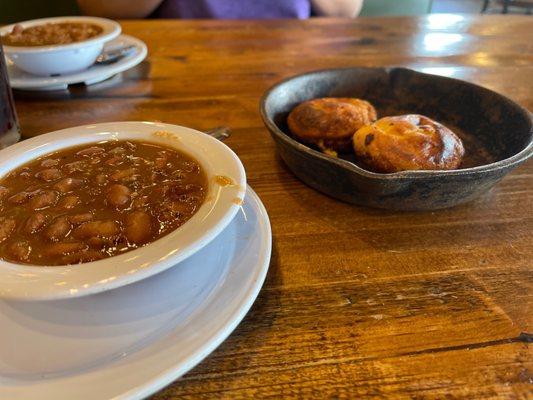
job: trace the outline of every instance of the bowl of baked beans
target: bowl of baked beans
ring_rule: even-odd
[[[0,151],[0,297],[31,300],[40,300],[76,297],[108,290],[140,280],[174,266],[199,250],[216,237],[231,221],[243,203],[246,189],[245,171],[238,157],[223,143],[203,133],[187,128],[169,124],[142,122],[120,122],[82,126],[49,133],[24,141]]]
[[[105,43],[117,37],[121,31],[120,25],[114,21],[102,18],[73,16],[69,17],[57,17],[32,20],[9,25],[0,28],[0,40],[7,58],[19,68],[34,75],[47,76],[66,74],[82,71],[92,65],[103,49]]]

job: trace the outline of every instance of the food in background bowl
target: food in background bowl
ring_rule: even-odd
[[[17,68],[34,75],[40,76],[61,75],[79,72],[91,66],[102,52],[105,44],[120,35],[121,29],[118,23],[109,19],[80,16],[69,16],[38,19],[0,27],[0,36],[3,43],[5,55]]]
[[[460,139],[447,127],[425,116],[416,114],[385,117],[375,122],[377,114],[373,105],[365,100],[354,98],[318,98],[303,102],[292,109],[287,118],[287,124],[292,134],[304,143],[317,146],[321,151],[335,157],[340,153],[355,152],[355,161],[370,171],[385,173],[390,173],[408,170],[446,170],[458,168],[464,154],[464,148]]]
[[[325,153],[334,155],[351,151],[353,134],[361,127],[374,121],[377,117],[376,111],[372,105],[367,101],[355,98],[318,98],[301,103],[292,110],[287,120],[290,131],[303,142],[318,146]]]
[[[100,143],[64,149],[38,158],[12,171],[0,181],[0,258],[11,262],[38,265],[67,265],[93,261],[124,253],[159,239],[182,225],[193,216],[203,202],[207,191],[207,178],[200,164],[189,156],[174,149],[150,142],[132,141],[109,141]]]
[[[411,114],[407,115],[384,117],[371,124],[360,128],[353,137],[353,142],[356,158],[363,166],[372,171],[386,173],[390,173],[408,170],[447,170],[459,168],[464,154],[464,147],[458,136],[445,126],[427,117],[421,115]]]
[[[25,28],[19,24],[15,25],[10,33],[5,34],[1,36],[1,40],[2,44],[10,46],[38,46],[68,44],[83,41],[95,37],[103,32],[103,28],[97,24],[81,22],[63,22],[61,23],[47,23],[40,25],[32,26]]]

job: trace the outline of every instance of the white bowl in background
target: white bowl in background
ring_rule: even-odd
[[[121,32],[121,26],[116,22],[108,19],[92,17],[67,16],[69,17],[56,17],[31,20],[5,26],[0,29],[0,35],[4,36],[12,31],[15,25],[20,25],[24,28],[50,23],[78,22],[91,23],[102,27],[103,33],[86,40],[68,44],[37,46],[12,46],[4,45],[4,52],[7,58],[13,62],[18,68],[35,75],[46,76],[71,73],[81,71],[91,66],[102,51],[105,43],[117,37]]]
[[[0,259],[0,297],[25,300],[46,300],[76,297],[105,291],[141,280],[171,267],[195,253],[215,238],[231,221],[240,208],[246,192],[246,178],[244,168],[236,154],[222,142],[199,131],[171,124],[144,122],[112,122],[68,128],[38,136],[18,143],[0,151],[0,179],[10,171],[36,158],[61,149],[79,145],[112,140],[137,140],[153,142],[183,151],[199,161],[208,178],[208,190],[205,201],[194,215],[185,224],[163,237],[145,246],[120,255],[92,262],[66,266],[37,266],[11,263]],[[232,185],[220,185],[218,176],[223,176],[232,181]]]

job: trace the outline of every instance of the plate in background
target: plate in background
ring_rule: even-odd
[[[94,65],[83,71],[71,74],[56,76],[45,77],[33,75],[23,71],[16,67],[11,61],[7,61],[7,68],[11,86],[14,89],[46,91],[67,89],[69,84],[77,84],[82,83],[89,85],[100,82],[109,78],[116,74],[127,70],[137,65],[144,60],[147,54],[147,47],[145,43],[138,39],[128,35],[123,35],[105,44],[104,51],[112,50],[132,45],[134,46],[134,50],[119,60],[114,63],[106,65]]]

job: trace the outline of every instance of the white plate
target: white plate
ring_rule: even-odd
[[[235,328],[250,308],[261,287],[267,272],[271,251],[271,231],[267,214],[256,193],[248,189],[243,209],[221,235],[201,251],[176,267],[138,283],[112,291],[83,298],[39,303],[0,301],[0,399],[70,399],[95,399],[142,398],[160,389],[188,371],[215,349]]]
[[[145,43],[138,39],[128,35],[123,35],[105,44],[104,51],[116,49],[132,45],[136,46],[133,51],[118,61],[108,65],[94,65],[83,71],[72,74],[49,77],[36,76],[23,71],[16,67],[12,62],[8,60],[7,67],[11,87],[17,89],[46,91],[67,89],[69,84],[83,83],[87,85],[93,84],[107,79],[120,72],[130,69],[143,61],[147,54],[147,48]]]
[[[207,177],[207,192],[205,200],[191,219],[177,229],[153,242],[134,250],[116,256],[77,265],[48,267],[14,264],[0,259],[0,297],[15,299],[36,300],[70,298],[101,292],[132,283],[172,267],[193,254],[209,243],[229,224],[240,208],[240,204],[246,192],[246,180],[244,168],[236,154],[228,147],[217,139],[198,131],[171,124],[132,121],[103,123],[69,128],[37,136],[0,150],[0,176],[35,158],[72,146],[114,140],[138,140],[156,143],[183,151],[199,161]],[[219,175],[227,178],[232,184],[220,184]]]

